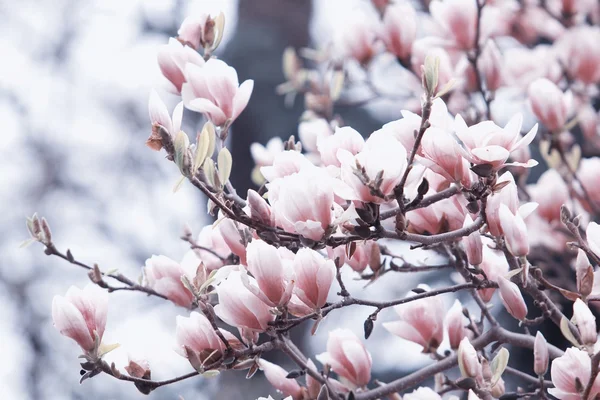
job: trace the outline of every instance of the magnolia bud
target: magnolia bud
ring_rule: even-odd
[[[457,354],[459,366],[462,376],[466,378],[475,378],[481,374],[481,365],[478,358],[477,352],[470,342],[468,338],[465,337],[460,343]]]
[[[447,330],[451,348],[456,350],[459,346],[461,341],[465,336],[465,332],[463,320],[462,305],[459,300],[455,300],[453,305],[448,312],[445,318],[445,322]]]
[[[514,317],[519,320],[524,320],[527,314],[527,307],[520,291],[517,285],[501,276],[498,279],[499,290],[501,299],[507,311]]]
[[[588,345],[594,345],[597,340],[597,334],[595,318],[589,308],[581,299],[577,299],[573,306],[573,316],[581,337],[583,344]]]
[[[481,264],[483,258],[482,253],[483,245],[481,239],[480,231],[476,231],[465,237],[463,237],[462,242],[465,248],[467,258],[470,264],[475,266]],[[464,228],[473,224],[472,218],[467,214],[463,226]]]
[[[538,331],[535,338],[534,347],[534,371],[538,376],[542,376],[546,373],[548,366],[549,359],[549,355],[548,346],[546,340],[540,331]]]
[[[264,224],[269,225],[273,225],[272,220],[272,216],[270,207],[263,197],[259,195],[255,190],[249,189],[247,195],[247,200],[250,207],[250,214],[252,218],[257,220]]]
[[[587,256],[583,250],[579,249],[577,258],[576,263],[576,276],[577,290],[583,297],[587,297],[591,292],[593,287],[594,281],[594,273],[593,268],[590,264],[589,260]]]

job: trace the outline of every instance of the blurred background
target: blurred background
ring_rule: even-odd
[[[255,86],[249,105],[233,126],[230,145],[234,160],[233,184],[243,194],[250,185],[251,158],[248,146],[253,142],[265,143],[270,137],[297,135],[297,122],[303,110],[301,98],[289,109],[274,88],[285,80],[281,71],[281,56],[286,46],[301,48],[330,35],[332,27],[344,21],[341,13],[355,7],[369,7],[368,0],[193,0],[24,0],[16,1],[1,0],[0,7],[0,118],[3,126],[0,142],[0,253],[0,399],[134,399],[143,397],[132,385],[101,375],[79,385],[78,347],[72,341],[60,336],[51,323],[51,301],[54,294],[64,294],[71,284],[82,286],[88,282],[85,271],[44,255],[39,243],[24,249],[18,246],[27,237],[24,218],[36,212],[48,219],[59,250],[71,249],[76,258],[108,270],[115,268],[134,279],[140,276],[145,259],[156,253],[180,260],[189,246],[178,238],[187,222],[195,233],[211,222],[206,215],[206,204],[199,192],[186,184],[175,195],[172,190],[180,175],[174,165],[143,145],[151,130],[146,105],[151,88],[160,86],[156,49],[174,35],[185,16],[195,13],[224,11],[227,31],[216,55],[237,69],[240,80],[254,79]],[[105,340],[122,344],[107,358],[123,368],[129,355],[149,359],[154,379],[165,379],[191,371],[187,361],[174,352],[175,316],[186,312],[171,304],[136,293],[119,292],[112,295]],[[267,386],[261,373],[247,382],[244,372],[232,372],[215,379],[191,379],[153,392],[149,399],[252,399],[276,393]],[[366,345],[373,354],[377,377],[388,381],[428,360],[414,351],[415,357],[402,356],[401,340],[377,329]],[[315,340],[307,341],[307,332],[296,332],[297,339],[310,356],[325,351],[325,335],[330,328],[345,325],[362,335],[362,323],[370,310],[357,308],[331,315],[321,326]],[[402,103],[378,109],[376,104],[369,108],[337,109],[346,123],[365,135],[392,119],[399,118]],[[392,277],[367,289],[366,298],[401,296],[417,282],[431,279],[420,275],[407,280],[405,276]],[[185,110],[184,129],[190,134],[201,122],[199,116]],[[170,109],[179,100],[161,92]],[[273,356],[288,369],[292,364]],[[357,289],[365,283],[352,283]],[[450,306],[452,298],[443,299]]]

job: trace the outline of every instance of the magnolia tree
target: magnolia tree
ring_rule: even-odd
[[[298,128],[300,141],[273,139],[266,145],[252,145],[256,168],[248,176],[257,186],[242,197],[228,181],[235,164],[226,145],[231,126],[252,97],[253,80],[239,83],[236,70],[212,55],[222,38],[225,16],[198,15],[186,18],[175,37],[158,50],[157,59],[169,91],[183,99],[171,113],[154,90],[149,99],[151,134],[146,144],[178,167],[182,177],[175,190],[187,180],[208,198],[208,213],[217,219],[196,236],[187,228],[182,237],[191,246],[180,262],[162,255],[148,257],[139,280],[80,261],[54,243],[47,221],[35,215],[26,222],[32,239],[44,245],[46,253],[88,270],[91,283],[83,289],[73,287],[52,302],[52,316],[57,330],[81,346],[82,381],[102,373],[133,384],[145,395],[162,386],[231,370],[246,370],[250,379],[259,369],[279,392],[291,399],[401,399],[438,399],[447,393],[483,399],[555,396],[560,399],[595,399],[600,393],[600,355],[593,303],[600,300],[594,265],[600,264],[600,226],[592,220],[600,217],[600,173],[598,114],[600,67],[600,7],[594,0],[442,0],[413,4],[407,1],[372,0],[373,18],[366,13],[351,16],[321,50],[285,51],[282,64],[287,81],[276,89],[289,100],[301,93],[306,109]],[[114,346],[103,343],[109,293],[126,290],[156,296],[190,311],[172,324],[180,355],[190,361],[191,373],[166,380],[152,380],[151,367],[145,360],[131,360],[124,371],[102,359]],[[373,377],[368,339],[375,328],[419,345],[433,360],[422,368],[386,383]],[[407,288],[405,297],[374,301],[347,289],[341,272],[346,268],[366,283],[392,279],[399,274],[437,271],[455,280],[451,286]],[[330,330],[325,352],[305,355],[291,339],[291,331],[310,326],[312,334],[326,316],[350,305],[373,311],[364,322],[364,338],[346,329]],[[335,115],[336,105],[360,105],[381,97],[403,105],[402,118],[385,124],[366,138]],[[382,90],[375,80],[380,63],[390,63],[402,77],[402,88]],[[207,121],[193,138],[181,130],[184,108],[203,114]],[[441,254],[447,262],[435,265],[406,261],[415,247]],[[533,353],[533,365],[521,369],[508,367],[509,349]],[[466,291],[478,311],[471,312],[457,300],[447,310],[440,295]],[[548,168],[535,183],[527,184],[530,168],[538,164],[529,153],[537,147]],[[298,366],[290,372],[262,358],[270,352],[282,352]],[[521,112],[497,124],[505,104],[510,101],[525,104]],[[501,325],[496,317],[501,307],[520,323],[513,331]],[[566,340],[554,345],[544,338],[553,324]],[[378,313],[391,307],[396,311],[396,320],[377,324]],[[505,374],[515,374],[526,386],[510,388]],[[523,133],[523,116],[540,121]],[[400,255],[396,250],[398,241],[411,243]],[[434,377],[432,387],[419,386]],[[358,87],[365,98],[351,94]]]

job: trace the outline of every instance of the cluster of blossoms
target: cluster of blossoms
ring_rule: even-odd
[[[107,296],[100,288],[115,290],[107,281],[113,279],[130,289],[161,297],[190,310],[189,317],[176,317],[175,332],[179,354],[188,359],[196,374],[211,375],[226,369],[246,369],[250,378],[260,369],[278,391],[294,400],[399,398],[397,393],[409,390],[404,400],[440,399],[443,393],[463,390],[469,399],[552,395],[561,399],[594,399],[600,392],[596,321],[589,304],[600,300],[600,291],[593,265],[600,263],[600,241],[598,176],[600,157],[583,158],[574,133],[580,133],[592,149],[600,149],[597,110],[600,56],[599,4],[591,1],[518,1],[435,0],[418,10],[408,1],[373,0],[374,13],[352,17],[322,51],[309,52],[314,69],[308,69],[292,49],[283,54],[286,82],[277,89],[282,94],[303,93],[306,109],[298,128],[299,141],[274,139],[265,146],[255,143],[250,149],[257,165],[251,177],[261,187],[240,198],[229,181],[234,161],[224,144],[235,120],[250,101],[254,81],[239,82],[236,70],[212,55],[222,38],[224,17],[203,15],[185,19],[176,37],[158,51],[158,62],[169,91],[182,97],[172,114],[155,91],[150,95],[149,111],[152,130],[147,145],[157,151],[164,149],[186,180],[208,196],[208,210],[217,219],[196,237],[189,231],[182,236],[192,247],[180,262],[162,255],[150,257],[145,263],[141,283],[88,266],[93,284],[82,290],[72,288],[52,303],[53,320],[60,332],[76,341],[84,352],[85,379],[102,372],[134,383],[144,394],[172,381],[152,381],[147,363],[132,360],[127,367],[128,378],[101,358],[112,347],[101,344],[106,324]],[[343,123],[333,112],[337,103],[350,101],[347,89],[364,84],[378,97],[385,97],[370,80],[375,63],[394,61],[409,91],[401,118],[365,136]],[[366,345],[381,311],[394,307],[396,318],[381,324],[389,333],[416,344],[435,361],[432,365],[388,383],[371,380],[374,360]],[[347,291],[340,271],[351,269],[356,277],[373,283],[399,273],[428,271],[447,267],[453,270],[454,285],[436,288],[418,287],[399,300],[371,301]],[[330,312],[352,305],[375,308],[364,323],[364,340],[348,329],[330,330],[325,352],[315,356],[320,368],[291,341],[288,331],[312,320],[312,332]],[[447,266],[409,264],[391,249],[402,240],[447,256]],[[47,253],[75,262],[70,252],[63,254],[54,245],[46,220],[35,216],[27,221],[33,239],[45,245]],[[572,345],[564,351],[546,341],[540,328],[534,336],[528,328],[549,319]],[[181,129],[184,108],[203,114],[207,122],[197,134],[194,145]],[[518,372],[508,366],[509,346],[533,349],[534,364]],[[538,164],[530,155],[532,142],[539,146],[548,168],[535,184],[526,184],[530,169]],[[284,351],[299,368],[289,372],[264,358],[270,350]],[[520,325],[515,332],[503,327],[489,307],[498,302]],[[468,303],[446,307],[441,295],[465,290],[472,296]],[[523,102],[524,109],[510,118],[496,117],[506,99]],[[526,375],[528,386],[510,388],[506,373]],[[414,387],[435,374],[435,388]],[[553,284],[552,275],[574,277]],[[550,382],[543,380],[550,364]],[[449,373],[457,365],[460,375]]]

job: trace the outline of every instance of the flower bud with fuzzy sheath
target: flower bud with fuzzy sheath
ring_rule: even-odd
[[[535,338],[534,347],[534,372],[539,376],[544,376],[548,368],[549,356],[548,344],[542,333],[538,331]]]

